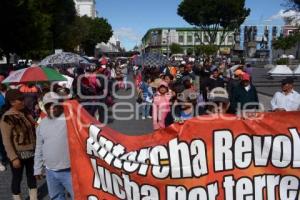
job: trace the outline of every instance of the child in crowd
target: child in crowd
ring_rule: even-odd
[[[165,119],[167,115],[170,111],[170,103],[171,95],[169,92],[168,84],[166,82],[162,81],[161,82],[159,86],[155,98],[154,96],[153,109],[153,125],[155,130],[162,129],[160,128],[165,128]]]

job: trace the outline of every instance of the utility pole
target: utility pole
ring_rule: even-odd
[[[167,57],[169,60],[170,56],[170,42],[169,38],[170,34],[170,29],[168,29],[167,36]]]

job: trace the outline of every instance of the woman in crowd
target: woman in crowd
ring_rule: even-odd
[[[4,113],[1,120],[1,131],[3,139],[4,146],[7,153],[8,159],[9,157],[12,173],[12,183],[11,188],[14,200],[21,200],[21,191],[20,187],[23,175],[24,168],[26,169],[27,183],[29,190],[30,200],[37,200],[37,187],[36,180],[33,174],[34,159],[35,141],[36,141],[35,134],[35,128],[32,122],[32,118],[29,113],[24,111],[25,106],[24,103],[24,96],[19,90],[13,89],[6,92],[6,101],[7,105],[4,109]]]

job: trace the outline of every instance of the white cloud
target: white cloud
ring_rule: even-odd
[[[276,20],[281,20],[281,19],[283,20],[288,18],[292,18],[293,20],[290,22],[292,26],[293,25],[299,24],[300,20],[300,13],[294,10],[280,10],[278,13],[270,17],[269,20],[273,21]]]
[[[114,33],[115,37],[122,41],[126,40],[134,42],[138,42],[141,38],[141,37],[134,29],[127,27],[121,27],[123,28],[119,28],[115,30],[114,29]]]

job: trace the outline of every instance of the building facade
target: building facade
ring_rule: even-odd
[[[144,52],[157,52],[161,53],[166,54],[170,53],[169,46],[173,43],[179,44],[182,48],[185,54],[188,52],[194,51],[196,45],[208,45],[208,37],[207,33],[198,29],[192,28],[155,28],[147,31],[147,32],[142,39],[142,47]],[[221,45],[222,48],[228,50],[233,47],[235,43],[234,38],[234,31],[229,33],[225,35],[227,35],[224,41]],[[215,45],[219,45],[221,38],[222,33],[218,32]]]
[[[102,54],[109,55],[114,55],[122,52],[123,50],[123,48],[121,46],[121,42],[114,36],[112,36],[110,40],[106,43],[98,43],[95,48],[96,54],[95,52],[97,58],[100,55],[104,55]]]
[[[78,15],[81,16],[85,16],[85,15],[89,17],[93,18],[97,17],[96,5],[96,1],[94,0],[74,0],[75,5],[77,12]]]

